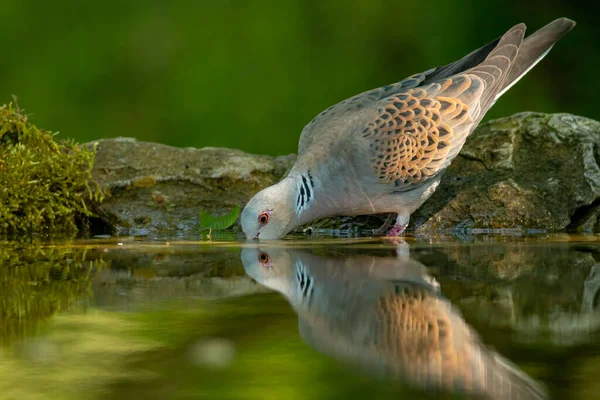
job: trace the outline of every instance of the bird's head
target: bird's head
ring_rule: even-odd
[[[290,295],[294,288],[294,274],[293,270],[294,262],[294,255],[284,248],[264,248],[242,248],[241,259],[247,275],[262,285],[278,291],[286,295]]]
[[[277,184],[262,190],[253,197],[243,210],[241,218],[241,223],[243,231],[248,239],[278,239],[284,236],[298,225],[298,217],[294,208],[294,194],[296,190],[296,186],[292,179],[286,178]]]

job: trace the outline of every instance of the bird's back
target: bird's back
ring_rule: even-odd
[[[474,51],[456,62],[411,76],[397,83],[371,90],[342,101],[319,114],[303,129],[299,143],[298,169],[309,166],[332,165],[335,173],[344,172],[379,183],[390,185],[390,190],[405,190],[423,183],[439,175],[458,154],[466,139],[496,100],[503,93],[544,56],[552,45],[574,26],[573,21],[563,18],[550,23],[524,40],[525,24],[517,24],[501,37]]]

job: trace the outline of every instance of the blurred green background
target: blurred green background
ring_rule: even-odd
[[[150,0],[135,2],[108,0],[102,2],[3,0],[0,7],[0,102],[8,102],[16,94],[22,107],[32,114],[36,124],[82,142],[104,137],[127,136],[179,146],[227,146],[264,154],[285,154],[295,152],[301,128],[321,110],[354,94],[400,80],[408,75],[453,61],[497,37],[514,24],[524,21],[531,32],[558,17],[566,16],[578,21],[578,26],[554,48],[548,57],[496,104],[486,119],[495,118],[521,111],[567,112],[600,119],[595,93],[599,89],[597,67],[600,60],[598,2],[491,0],[475,2],[467,0],[436,2],[373,0],[348,1],[338,0],[256,0],[248,2],[231,0],[186,2]]]

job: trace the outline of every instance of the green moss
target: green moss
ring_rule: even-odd
[[[39,129],[29,122],[26,115],[18,107],[11,104],[0,107],[0,232],[73,231],[77,229],[76,221],[91,216],[93,205],[104,199],[101,190],[92,178],[91,173],[96,150],[79,146],[72,141],[55,141],[53,133]]]

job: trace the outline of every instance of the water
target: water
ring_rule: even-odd
[[[600,398],[600,249],[599,236],[541,235],[533,237],[408,238],[402,243],[371,239],[311,238],[259,244],[233,240],[173,241],[144,238],[130,238],[43,242],[34,240],[0,241],[0,399],[243,399],[484,398],[534,398],[587,399]]]

